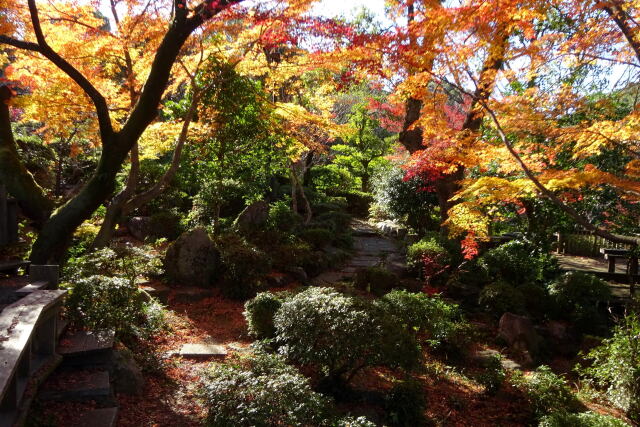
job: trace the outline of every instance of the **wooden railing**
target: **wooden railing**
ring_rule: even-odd
[[[611,242],[601,237],[589,232],[579,231],[575,231],[571,233],[557,233],[557,249],[558,253],[569,255],[593,257],[601,257],[600,248],[626,249],[630,249],[630,245],[626,244],[616,243]]]

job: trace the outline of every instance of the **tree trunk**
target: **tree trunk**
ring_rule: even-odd
[[[53,208],[53,202],[46,197],[43,190],[36,182],[31,174],[20,160],[11,127],[9,107],[8,103],[13,93],[7,86],[0,86],[0,180],[6,187],[9,193],[16,197],[25,215],[34,221],[39,227],[48,218]]]

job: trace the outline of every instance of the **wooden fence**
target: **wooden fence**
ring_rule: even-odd
[[[600,248],[628,249],[632,248],[627,244],[613,243],[605,239],[590,232],[577,231],[570,233],[557,233],[557,249],[558,253],[568,255],[592,257],[601,257]]]

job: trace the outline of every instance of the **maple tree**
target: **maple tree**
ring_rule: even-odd
[[[72,232],[113,192],[115,178],[129,152],[156,116],[159,103],[170,78],[172,68],[186,40],[201,25],[237,1],[218,0],[198,4],[190,8],[184,1],[177,1],[172,4],[173,9],[168,28],[159,27],[159,43],[147,46],[153,53],[144,84],[135,100],[129,97],[130,106],[120,118],[111,116],[111,110],[117,105],[110,105],[108,95],[96,87],[89,78],[99,65],[90,60],[69,62],[49,42],[52,30],[62,25],[82,30],[76,40],[82,40],[96,33],[96,22],[85,24],[63,9],[60,13],[53,7],[44,12],[53,18],[41,21],[41,14],[34,0],[29,0],[26,8],[17,4],[2,5],[4,9],[10,9],[13,13],[2,19],[3,33],[0,37],[0,43],[43,56],[71,79],[92,105],[92,112],[95,116],[102,149],[100,160],[93,175],[78,194],[49,216],[52,205],[30,176],[19,172],[23,167],[16,156],[4,156],[2,166],[2,180],[20,201],[27,201],[36,208],[33,217],[40,220],[46,219],[32,250],[32,262],[44,263],[61,258]],[[15,146],[13,139],[9,137],[10,131],[6,103],[2,103],[5,111],[2,116],[3,145]],[[133,84],[133,76],[129,73],[128,83],[131,94],[135,91]],[[21,178],[12,180],[7,179],[9,175]],[[159,21],[166,25],[167,17]],[[85,9],[84,18],[90,15]],[[55,34],[66,34],[63,30]]]

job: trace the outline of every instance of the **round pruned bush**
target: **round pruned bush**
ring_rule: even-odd
[[[532,372],[529,376],[520,378],[512,378],[516,384],[525,394],[535,414],[539,417],[555,412],[575,412],[583,408],[580,403],[572,392],[564,379],[552,372],[548,366],[542,365]]]
[[[357,298],[343,295],[332,289],[312,287],[294,296],[282,304],[274,319],[276,334],[275,341],[279,351],[290,361],[315,368],[321,376],[323,384],[331,388],[340,388],[346,384],[362,369],[371,366],[384,366],[408,369],[416,367],[421,357],[418,344],[414,336],[404,327],[398,323],[396,318],[367,301]]]
[[[498,281],[484,287],[481,291],[478,301],[479,305],[497,318],[506,312],[521,314],[525,313],[525,301],[522,292],[518,289],[504,281]]]
[[[611,291],[607,283],[591,274],[580,272],[567,272],[548,285],[549,294],[556,305],[562,317],[572,322],[576,330],[585,333],[602,333],[606,332],[607,317],[599,308],[600,303],[607,302],[611,297]]]
[[[579,369],[584,378],[591,381],[600,388],[604,390],[609,400],[616,406],[624,410],[633,421],[640,423],[640,320],[637,314],[633,313],[628,315],[616,326],[612,337],[604,340],[601,345],[591,350],[586,358],[592,362],[590,367]]]
[[[250,335],[258,339],[269,339],[275,336],[274,317],[284,300],[283,294],[276,294],[269,292],[261,292],[252,299],[246,302],[244,314],[248,327],[248,331]]]
[[[283,232],[291,232],[302,223],[301,217],[292,211],[289,200],[282,200],[274,202],[270,205],[267,222],[269,228]]]
[[[541,418],[538,427],[631,427],[628,423],[609,415],[604,415],[589,411],[588,412],[578,413],[556,412],[552,413]]]
[[[333,239],[333,234],[330,230],[322,228],[309,228],[304,230],[299,233],[299,237],[304,241],[308,243],[316,249],[321,249],[325,247],[330,245]]]
[[[241,361],[241,365],[219,364],[213,366],[208,372],[205,378],[203,394],[208,408],[206,425],[214,427],[243,426],[273,426],[278,425],[301,426],[315,426],[330,425],[329,400],[311,389],[308,379],[299,373],[294,367],[287,365],[281,356],[266,354],[257,354]]]

